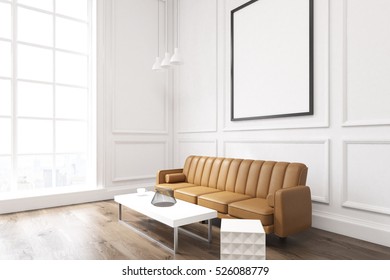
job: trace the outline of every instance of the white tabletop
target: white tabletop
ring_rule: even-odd
[[[264,233],[264,229],[260,220],[240,219],[222,219],[221,224],[221,232],[232,232],[251,233]]]
[[[151,204],[151,201],[154,195],[154,192],[146,192],[143,194],[132,194],[120,195],[113,197],[116,202],[133,210],[154,219],[171,227],[177,227],[201,221],[212,219],[217,217],[217,211],[205,207],[179,200],[178,199],[175,205],[168,207],[158,207]]]

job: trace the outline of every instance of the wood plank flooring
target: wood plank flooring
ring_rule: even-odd
[[[48,260],[56,259],[89,260],[109,259],[114,260],[135,259],[140,260],[163,259],[219,259],[219,230],[218,226],[213,226],[213,240],[212,244],[198,240],[184,234],[179,233],[179,250],[177,254],[173,255],[156,244],[147,240],[119,222],[117,216],[118,206],[113,200],[10,214],[0,215],[0,259],[7,260],[39,259]],[[380,259],[390,260],[390,248],[320,230],[313,228],[302,233],[289,237],[283,241],[273,235],[267,235],[267,259],[272,260],[299,259],[311,260],[319,259],[326,260],[361,259],[365,260]],[[173,230],[166,226],[130,210],[124,208],[123,218],[129,222],[134,223],[143,231],[171,247],[173,246]],[[198,223],[186,228],[206,236],[207,232],[207,225]]]

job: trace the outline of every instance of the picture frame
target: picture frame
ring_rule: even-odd
[[[314,90],[313,51],[314,8],[313,0],[253,0],[231,10],[231,121],[278,118],[310,115],[314,115]]]

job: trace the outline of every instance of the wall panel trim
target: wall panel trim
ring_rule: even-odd
[[[375,126],[390,125],[390,119],[380,119],[374,120],[376,119],[362,120],[348,120],[348,84],[347,80],[348,74],[348,6],[354,1],[347,0],[343,0],[343,44],[342,49],[343,55],[342,62],[343,64],[342,68],[343,74],[343,102],[342,125],[343,127],[364,126]]]
[[[145,145],[152,144],[164,144],[164,153],[165,157],[164,161],[165,167],[163,168],[168,168],[168,157],[169,159],[168,150],[168,141],[152,140],[139,141],[125,140],[116,140],[113,142],[112,149],[113,153],[112,176],[112,182],[124,182],[140,180],[149,179],[154,179],[156,175],[156,173],[150,174],[148,174],[144,176],[139,176],[119,177],[115,177],[116,172],[116,168],[115,164],[116,160],[116,149],[117,145],[124,144],[141,144]]]
[[[116,51],[116,40],[117,36],[116,32],[117,28],[117,24],[115,20],[117,17],[116,13],[118,8],[117,7],[117,1],[112,1],[112,8],[111,17],[112,21],[111,36],[112,39],[110,43],[111,46],[110,51],[111,62],[110,63],[112,75],[110,76],[112,77],[110,82],[111,86],[112,99],[111,104],[111,129],[112,134],[120,134],[124,135],[135,134],[161,134],[168,135],[169,120],[168,111],[169,113],[168,91],[169,77],[168,72],[166,73],[164,95],[165,95],[164,116],[164,128],[160,130],[144,130],[118,129],[116,126],[116,118],[114,113],[115,111],[117,100],[116,101],[117,91],[117,87],[115,81],[116,73],[116,60],[117,56]],[[163,1],[163,2],[165,6],[165,1]]]
[[[343,175],[342,198],[342,206],[348,208],[365,211],[388,215],[390,215],[390,207],[385,207],[353,201],[349,199],[348,186],[348,154],[347,149],[349,145],[357,144],[361,144],[374,145],[381,144],[390,145],[390,140],[343,140]]]
[[[215,111],[215,123],[213,123],[213,128],[205,129],[182,129],[180,125],[180,121],[178,123],[178,128],[177,133],[180,134],[195,133],[218,132],[218,97],[219,87],[218,83],[219,77],[219,73],[218,66],[219,68],[218,57],[218,50],[219,46],[218,39],[218,33],[219,29],[218,16],[219,5],[218,0],[212,0],[215,2],[216,10],[216,23],[215,21],[216,29],[216,45],[215,54],[216,64],[215,71],[216,75],[215,88],[215,102],[216,106]],[[177,120],[181,119],[180,112],[180,68],[175,69],[175,76],[177,81],[175,83],[175,89],[177,93],[178,91],[177,98],[178,96],[177,108],[175,111],[177,114]],[[203,110],[200,107],[199,110]]]

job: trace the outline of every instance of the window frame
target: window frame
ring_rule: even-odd
[[[51,165],[52,176],[51,180],[52,184],[47,190],[57,189],[56,172],[58,170],[57,157],[68,155],[71,156],[85,156],[87,163],[85,178],[85,185],[79,186],[81,189],[90,188],[96,188],[97,178],[96,161],[97,157],[96,152],[97,143],[96,130],[96,122],[97,118],[96,105],[97,101],[96,86],[96,77],[97,73],[96,64],[96,46],[97,42],[96,38],[97,26],[97,0],[87,0],[88,4],[88,12],[86,20],[80,19],[56,12],[56,0],[53,0],[53,10],[49,11],[29,6],[24,4],[20,4],[15,0],[0,0],[0,3],[7,3],[11,5],[11,39],[0,37],[0,42],[9,42],[11,45],[11,77],[0,76],[0,80],[10,81],[11,85],[11,113],[9,116],[5,115],[0,115],[0,119],[6,119],[11,121],[11,154],[0,154],[0,159],[11,157],[12,170],[11,183],[8,191],[0,191],[0,193],[8,193],[18,191],[18,158],[25,156],[51,156],[52,166]],[[46,120],[51,121],[52,130],[52,148],[50,153],[20,153],[18,150],[18,125],[20,120]],[[21,116],[18,111],[18,95],[19,97],[18,84],[21,82],[25,82],[43,85],[49,85],[52,89],[52,112],[51,117]],[[52,33],[53,31],[52,46],[42,45],[19,40],[18,35],[18,9],[21,8],[51,16],[53,23]],[[51,51],[53,56],[52,65],[52,76],[50,81],[43,81],[31,79],[19,78],[18,73],[18,51],[20,46],[28,46]],[[88,32],[88,42],[86,52],[75,51],[56,47],[56,22],[58,18],[65,19],[75,22],[86,24]],[[85,90],[87,95],[87,102],[86,115],[85,119],[57,117],[56,108],[57,86],[63,86],[72,88]],[[62,83],[57,82],[56,67],[56,58],[59,53],[81,56],[87,59],[87,85],[81,85]],[[86,124],[87,128],[87,133],[86,137],[87,145],[87,149],[82,152],[58,152],[56,145],[57,126],[61,122],[70,122]],[[64,190],[74,186],[71,185],[67,186],[61,186]]]

